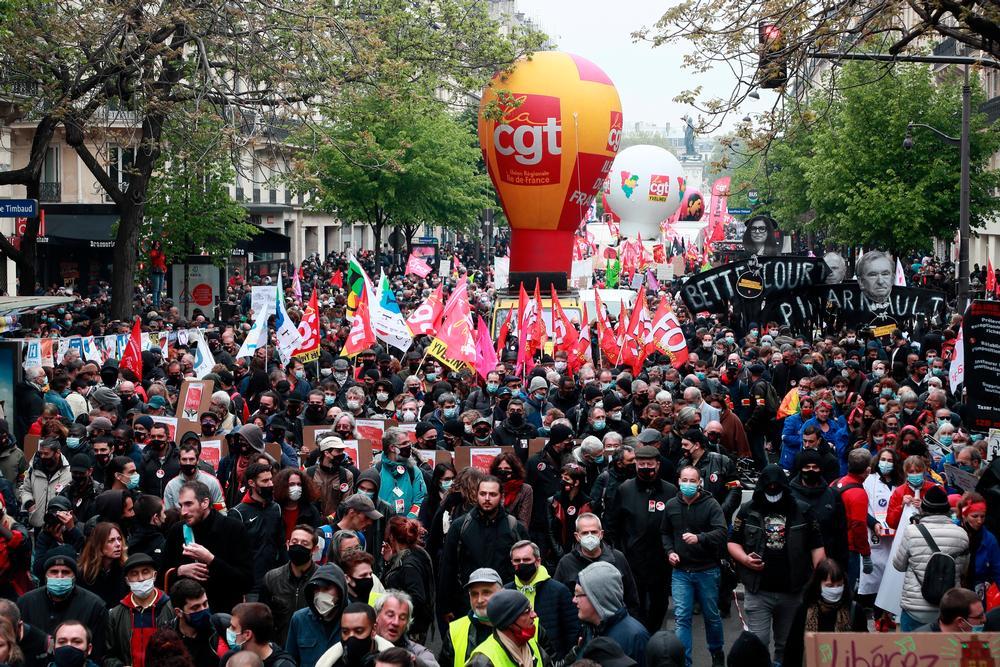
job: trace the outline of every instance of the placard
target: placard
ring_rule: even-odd
[[[356,430],[360,438],[364,438],[374,442],[381,443],[384,432],[387,427],[387,421],[380,419],[357,419],[355,422],[356,426]]]
[[[217,471],[220,462],[223,455],[223,449],[225,448],[228,455],[228,447],[225,447],[225,438],[220,436],[213,436],[211,437],[201,437],[201,443],[202,449],[201,460],[212,465],[213,471]]]
[[[902,666],[926,667],[953,665],[958,666],[971,665],[996,667],[1000,649],[1000,633],[951,633],[931,632],[909,633],[832,633],[807,633],[805,640],[805,664],[809,667],[868,667],[897,665]]]
[[[966,312],[963,322],[965,376],[964,383],[966,389],[969,413],[968,425],[975,430],[1000,429],[1000,343],[1000,302],[974,300]]]
[[[484,472],[489,474],[489,469],[494,459],[502,453],[507,452],[513,453],[514,449],[510,446],[490,447],[479,447],[459,446],[454,453],[454,464],[457,472],[469,467],[475,467]]]
[[[422,461],[426,461],[432,469],[437,465],[443,463],[449,463],[453,462],[454,453],[446,450],[437,450],[415,449],[414,451],[419,454]]]
[[[966,472],[951,464],[944,464],[943,469],[948,485],[954,488],[958,488],[965,492],[975,491],[978,481],[978,477],[974,474]]]
[[[274,314],[276,307],[276,287],[272,286],[253,286],[251,289],[251,307],[256,318],[262,312],[264,308],[269,308],[268,312]]]
[[[531,438],[528,443],[528,456],[529,458],[541,452],[547,442],[547,438]]]
[[[991,462],[1000,452],[1000,428],[991,428],[987,438],[987,462]]]
[[[177,445],[180,434],[178,431],[178,420],[176,417],[172,417],[155,415],[149,415],[152,421],[155,423],[165,424],[168,429],[168,437]]]
[[[23,453],[26,461],[30,463],[37,451],[41,436],[26,434],[23,441]]]
[[[214,389],[214,382],[210,380],[197,380],[185,379],[182,385],[177,402],[176,417],[192,422],[199,422],[199,433],[200,431],[200,415],[209,410],[211,398]]]

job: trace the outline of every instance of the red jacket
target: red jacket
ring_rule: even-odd
[[[849,551],[864,556],[870,556],[871,550],[869,541],[867,520],[868,514],[868,499],[867,492],[862,486],[863,480],[849,474],[831,484],[835,492],[839,494],[844,505],[847,523],[847,538]],[[853,488],[845,488],[849,485],[858,485]]]
[[[914,492],[912,488],[909,484],[905,482],[894,489],[890,497],[887,511],[886,522],[888,526],[897,531],[903,509],[903,500],[908,497],[913,496]],[[920,496],[923,497],[927,490],[936,485],[934,482],[925,478],[920,491]]]

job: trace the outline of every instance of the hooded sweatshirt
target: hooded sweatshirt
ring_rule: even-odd
[[[640,664],[644,664],[646,647],[650,635],[647,629],[629,614],[624,607],[622,579],[620,574],[614,566],[606,562],[596,562],[580,572],[579,583],[601,620],[598,626],[584,626],[582,651],[593,637],[604,636],[615,640],[627,655]]]
[[[346,605],[347,595],[345,576],[342,570],[336,565],[330,563],[318,567],[304,588],[304,597],[308,602],[308,606],[295,612],[291,617],[285,649],[299,665],[315,665],[330,647],[340,642],[340,620],[343,609]],[[339,590],[338,603],[330,616],[330,620],[324,620],[317,611],[314,598],[318,590],[332,585]]]
[[[646,647],[646,667],[685,667],[685,648],[672,630],[660,630],[651,636]]]

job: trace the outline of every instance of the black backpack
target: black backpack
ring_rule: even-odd
[[[917,524],[918,529],[933,553],[927,564],[922,582],[918,574],[917,576],[923,598],[932,605],[938,606],[944,593],[955,586],[956,578],[956,562],[952,556],[940,550],[927,529],[924,525]]]

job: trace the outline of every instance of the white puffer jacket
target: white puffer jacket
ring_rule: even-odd
[[[906,526],[901,538],[902,540],[893,560],[894,569],[905,572],[901,601],[902,609],[912,614],[937,614],[937,608],[925,600],[921,592],[921,585],[927,565],[933,552],[915,524]],[[956,581],[950,585],[954,586],[959,585],[960,574],[965,571],[969,561],[969,539],[965,529],[954,524],[948,515],[928,515],[921,518],[920,523],[925,526],[941,551],[955,558],[956,564]]]

